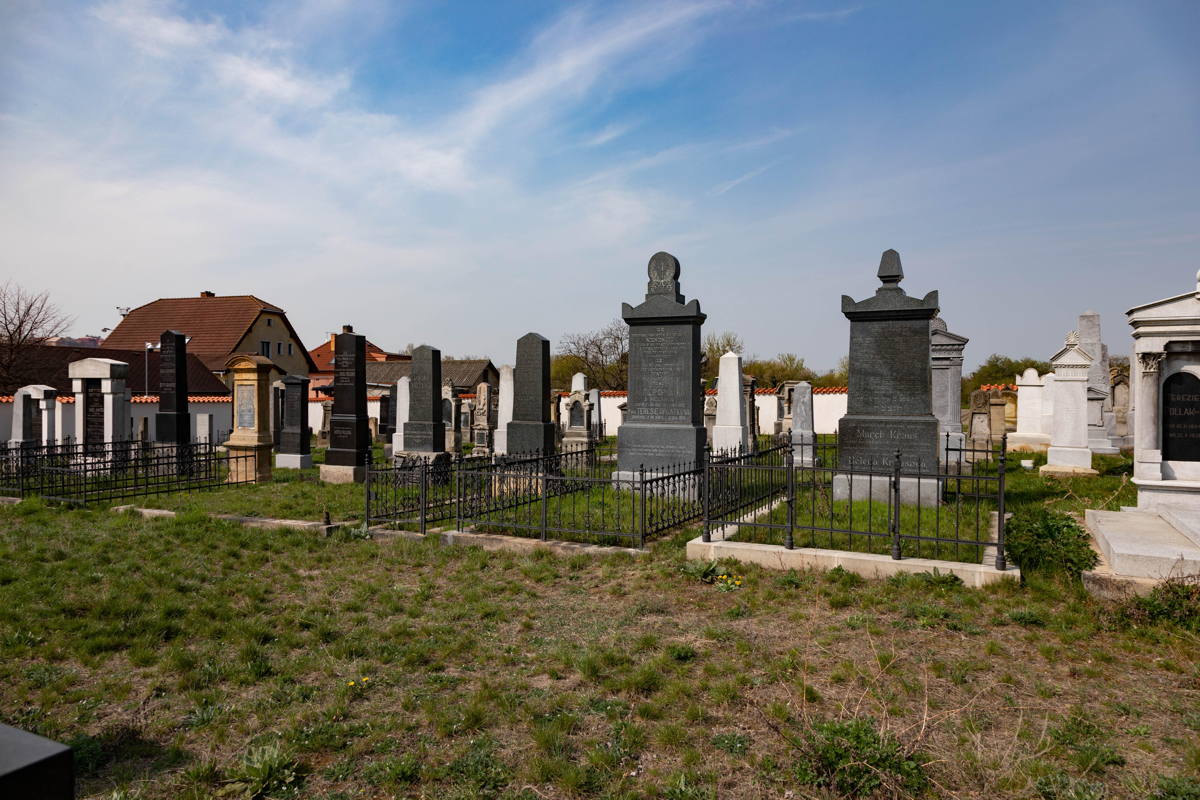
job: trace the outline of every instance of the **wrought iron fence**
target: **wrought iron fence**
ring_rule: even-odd
[[[78,504],[109,501],[170,492],[185,491],[254,482],[258,471],[257,456],[254,452],[233,454],[213,442],[193,442],[181,446],[132,440],[116,442],[88,443],[71,442],[47,445],[24,445],[0,447],[0,496],[19,497],[39,497],[49,500]]]
[[[915,557],[974,562],[992,557],[998,569],[1004,569],[1004,509],[1006,438],[995,449],[958,446],[948,437],[940,449],[941,458],[937,469],[925,470],[903,463],[898,451],[890,463],[851,468],[839,466],[836,436],[822,436],[785,450],[780,458],[765,462],[748,456],[712,460],[707,466],[703,540],[711,542],[714,530],[723,529],[724,538],[784,546],[886,553],[894,558]]]

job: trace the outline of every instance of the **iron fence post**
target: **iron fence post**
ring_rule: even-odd
[[[1006,570],[1005,539],[1006,516],[1005,504],[1006,465],[1007,447],[1007,434],[1002,434],[1000,458],[998,466],[998,496],[997,549],[995,563],[996,569],[1002,571]]]
[[[794,528],[795,518],[794,499],[795,491],[794,468],[794,454],[789,448],[785,453],[785,464],[787,479],[786,497],[787,511],[787,529],[785,541],[785,548],[789,550],[794,549]]]
[[[645,471],[644,464],[639,466],[640,518],[638,528],[638,548],[642,549],[644,545],[646,526],[646,490]]]
[[[702,460],[703,504],[703,526],[702,541],[706,543],[711,542],[710,514],[710,466],[707,447]]]
[[[548,495],[548,483],[549,463],[544,461],[542,465],[542,469],[540,478],[541,490],[541,523],[540,536],[542,541],[546,541],[547,537]]]
[[[464,493],[462,483],[463,479],[462,460],[461,456],[456,456],[451,476],[451,480],[455,497],[455,529],[462,532],[463,527],[462,522],[463,516],[462,509]]]
[[[419,520],[419,531],[423,536],[426,532],[427,521],[426,516],[426,511],[428,491],[428,463],[423,457],[418,467],[420,483],[419,484],[418,508]]]
[[[369,528],[371,523],[372,495],[372,467],[371,451],[368,450],[364,459],[365,463],[364,484],[365,505],[364,512],[364,527]]]
[[[901,461],[901,450],[896,450],[892,474],[891,485],[892,503],[890,524],[891,544],[891,557],[897,560],[901,559],[900,532],[900,498],[901,494],[900,483]]]

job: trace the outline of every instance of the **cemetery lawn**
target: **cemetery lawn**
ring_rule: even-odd
[[[102,510],[70,510],[28,501],[0,508],[0,720],[72,744],[85,798],[303,797],[308,798],[822,798],[864,796],[843,779],[894,779],[897,796],[980,798],[1123,798],[1195,796],[1200,789],[1200,629],[1196,617],[1157,622],[1143,608],[1094,600],[1061,578],[970,591],[937,576],[867,582],[845,573],[774,573],[749,566],[721,565],[713,575],[681,571],[683,544],[696,530],[654,543],[644,557],[495,553],[398,538],[320,537],[296,531],[251,529],[193,514],[154,520]]]

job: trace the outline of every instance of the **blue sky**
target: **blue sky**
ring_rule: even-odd
[[[285,308],[309,347],[346,322],[388,349],[427,341],[454,355],[480,354],[511,363],[517,337],[532,329],[549,337],[601,327],[644,293],[646,260],[659,249],[681,260],[683,291],[709,314],[706,330],[735,330],[755,355],[796,352],[816,368],[831,368],[848,347],[840,295],[870,295],[881,250],[900,250],[911,294],[938,288],[949,329],[970,337],[968,367],[994,352],[1048,357],[1084,309],[1098,309],[1113,353],[1128,352],[1127,307],[1192,289],[1200,260],[1200,49],[1200,4],[1194,2],[1066,3],[716,2],[393,2],[183,3],[130,0],[72,4],[14,0],[0,8],[0,271],[52,296],[76,319],[76,335],[115,325],[117,309],[165,296],[254,293]]]

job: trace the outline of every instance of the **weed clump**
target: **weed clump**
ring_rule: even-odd
[[[1190,631],[1200,631],[1200,576],[1187,576],[1171,578],[1158,584],[1148,595],[1129,599],[1119,609],[1119,617],[1128,624],[1150,624],[1168,621]]]
[[[277,741],[249,749],[240,762],[231,772],[226,785],[219,791],[219,796],[243,798],[251,800],[268,797],[295,796],[304,777],[303,768],[292,755]]]
[[[889,795],[921,792],[929,783],[924,771],[924,759],[920,754],[904,746],[894,737],[878,730],[873,720],[858,718],[844,721],[815,722],[804,732],[788,737],[801,756],[794,772],[800,783],[832,790],[848,797],[866,797],[878,792]]]
[[[1089,536],[1069,515],[1044,508],[1031,508],[1016,513],[1006,526],[1005,549],[1010,559],[1020,566],[1023,572],[1039,571],[1053,573],[1064,573],[1076,579],[1083,571],[1091,569],[1098,563],[1098,557],[1091,546]]]

